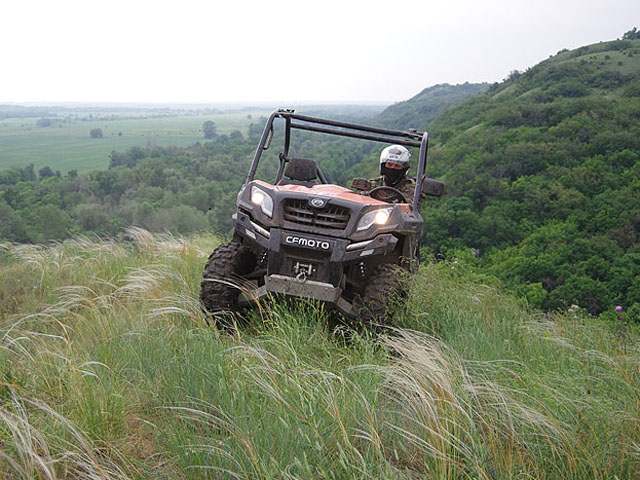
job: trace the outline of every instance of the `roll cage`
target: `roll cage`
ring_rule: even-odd
[[[344,122],[297,114],[291,109],[279,109],[271,113],[264,128],[245,183],[253,181],[263,151],[269,149],[274,133],[274,123],[276,119],[284,119],[285,130],[284,149],[280,156],[280,164],[275,183],[282,178],[286,163],[290,160],[288,156],[291,142],[291,134],[294,129],[386,143],[420,148],[416,182],[416,187],[412,204],[415,206],[415,210],[419,212],[421,199],[421,186],[425,176],[428,145],[428,133],[410,129],[406,131],[367,126],[348,122]],[[326,183],[325,179],[321,175],[321,180]]]

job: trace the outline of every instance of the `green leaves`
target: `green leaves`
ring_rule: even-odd
[[[632,281],[637,274],[634,266],[622,261],[626,254],[637,253],[640,236],[640,121],[640,100],[630,93],[640,81],[640,41],[617,41],[593,45],[560,54],[448,110],[432,123],[432,135],[446,140],[431,153],[434,167],[447,183],[449,195],[425,208],[428,228],[425,234],[425,244],[432,252],[443,254],[465,247],[480,250],[482,270],[489,271],[505,281],[508,286],[539,306],[553,310],[576,302],[593,313],[600,313],[615,301],[633,303]]]

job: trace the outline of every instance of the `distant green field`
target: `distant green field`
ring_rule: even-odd
[[[83,171],[106,168],[109,164],[109,155],[113,150],[123,151],[132,146],[169,145],[187,146],[199,141],[203,142],[202,124],[208,120],[215,121],[219,134],[227,134],[234,130],[239,130],[246,135],[248,125],[257,120],[260,116],[269,115],[267,111],[217,114],[177,114],[173,116],[153,116],[153,113],[127,113],[118,112],[116,120],[107,119],[111,113],[91,112],[91,119],[86,112],[80,113],[77,118],[73,116],[47,117],[53,119],[53,126],[42,128],[36,126],[37,118],[18,118],[0,119],[0,170],[15,166],[22,166],[33,163],[37,169],[47,165],[56,170],[60,170],[63,174],[72,169]],[[95,139],[90,137],[89,133],[92,128],[99,128],[103,130],[104,137]]]

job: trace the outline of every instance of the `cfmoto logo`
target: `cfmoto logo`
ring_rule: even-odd
[[[309,248],[312,249],[324,250],[326,251],[330,250],[330,243],[326,241],[315,240],[291,235],[285,236],[285,243],[291,245]]]

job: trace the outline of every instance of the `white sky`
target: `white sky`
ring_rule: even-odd
[[[488,82],[501,81],[513,69],[524,70],[560,50],[617,38],[635,26],[640,27],[640,0],[498,0],[382,1],[318,0],[314,1],[264,0],[182,0],[178,1],[114,0],[99,2],[83,0],[2,0],[0,4],[0,102],[52,102],[75,101],[116,102],[392,102],[408,99],[426,87],[439,83]]]

